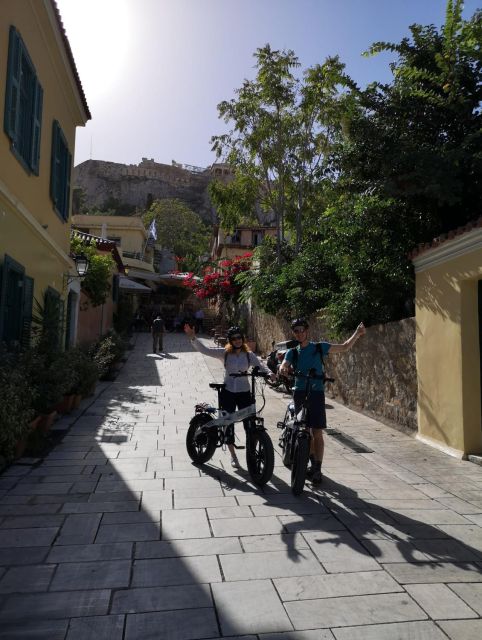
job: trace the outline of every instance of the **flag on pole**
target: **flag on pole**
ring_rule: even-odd
[[[152,239],[157,240],[157,234],[156,223],[155,218],[154,218],[151,223],[149,229],[149,238],[154,238]]]

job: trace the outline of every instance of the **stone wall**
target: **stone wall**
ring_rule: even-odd
[[[374,417],[405,431],[413,432],[417,430],[417,380],[415,356],[415,318],[408,318],[400,321],[369,327],[365,336],[359,340],[348,353],[330,356],[327,360],[327,373],[335,379],[335,383],[327,386],[327,395],[354,409]],[[265,356],[271,349],[271,342],[287,340],[292,337],[288,322],[263,313],[257,310],[252,310],[252,325],[258,351]],[[310,319],[311,339],[316,340],[326,339],[322,323],[316,319]]]

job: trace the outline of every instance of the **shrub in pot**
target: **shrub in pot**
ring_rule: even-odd
[[[30,423],[34,416],[33,404],[35,400],[35,391],[29,383],[26,371],[20,359],[18,354],[11,354],[1,349],[0,354],[0,456],[10,462],[15,456],[16,450],[19,455],[21,450],[17,450],[17,444],[28,437],[31,428]]]
[[[93,358],[97,365],[99,370],[99,375],[101,379],[108,379],[112,374],[115,363],[120,362],[125,352],[126,344],[122,338],[114,331],[111,331],[96,344]]]
[[[76,395],[86,396],[90,394],[96,383],[99,378],[99,370],[97,365],[92,356],[87,348],[80,347],[76,347],[69,350],[68,353],[71,365],[75,371],[76,381],[73,391]]]

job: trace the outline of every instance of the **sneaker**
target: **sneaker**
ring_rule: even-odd
[[[321,471],[321,463],[316,463],[312,466],[313,472],[311,476],[311,480],[312,484],[321,484],[322,482],[323,477]]]
[[[237,458],[238,457],[232,457],[231,460],[231,466],[234,468],[239,468],[240,466],[239,462]]]
[[[310,465],[307,470],[306,474],[306,478],[310,480],[311,480],[315,471],[316,465],[315,459],[310,454]]]

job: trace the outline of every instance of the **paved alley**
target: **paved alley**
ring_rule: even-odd
[[[56,428],[66,430],[62,441],[42,460],[21,459],[0,477],[0,635],[1,639],[90,640],[190,640],[222,638],[257,640],[479,640],[482,636],[482,467],[453,459],[407,436],[328,400],[328,426],[361,442],[371,453],[354,451],[346,441],[327,435],[323,485],[314,492],[309,484],[301,497],[291,495],[289,476],[279,457],[277,422],[282,418],[289,397],[267,388],[264,414],[276,451],[274,476],[263,491],[250,484],[242,451],[242,470],[232,470],[227,452],[217,449],[211,462],[199,469],[191,464],[185,449],[185,435],[195,402],[216,400],[208,382],[222,380],[222,363],[194,351],[184,334],[167,334],[164,344],[168,352],[164,357],[150,354],[150,335],[138,333],[135,346],[116,381],[100,384],[94,397],[84,400],[81,409],[58,422]]]

